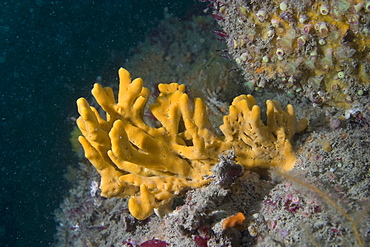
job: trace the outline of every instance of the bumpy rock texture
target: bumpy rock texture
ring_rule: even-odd
[[[227,40],[229,52],[243,71],[248,85],[253,88],[276,88],[283,89],[289,95],[303,95],[311,99],[316,104],[326,104],[344,107],[351,107],[354,102],[361,101],[369,90],[370,82],[370,28],[370,1],[358,0],[343,0],[323,1],[305,0],[301,1],[291,0],[277,0],[257,1],[241,0],[235,1],[217,0],[211,2],[213,6],[213,16],[223,28],[218,34]]]

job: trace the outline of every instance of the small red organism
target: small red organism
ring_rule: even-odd
[[[213,30],[212,32],[218,36],[222,38],[228,38],[229,36],[226,32],[219,30]]]
[[[131,243],[131,239],[126,240],[128,241],[124,241],[121,243],[125,245],[124,246],[130,247],[134,247],[137,245],[132,242]]]
[[[153,238],[154,239],[146,241],[141,244],[140,243],[140,247],[165,247],[170,245],[164,241]]]
[[[289,211],[289,212],[294,213],[301,208],[299,204],[300,201],[298,197],[294,196],[293,196],[290,194],[288,194],[285,199],[284,208]]]
[[[209,238],[205,237],[202,237],[198,235],[194,237],[194,240],[198,247],[208,247],[207,241],[208,243]]]
[[[278,204],[270,199],[267,199],[263,201],[264,204],[272,206],[276,206]]]
[[[337,236],[341,236],[340,231],[337,229],[335,228],[331,228],[333,229],[329,229]]]

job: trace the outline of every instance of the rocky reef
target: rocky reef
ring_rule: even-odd
[[[354,0],[348,1],[340,0],[326,1],[304,0],[300,1],[290,0],[278,0],[256,1],[243,0],[231,1],[216,0],[210,2],[213,9],[213,16],[222,28],[218,33],[227,43],[229,52],[243,72],[247,86],[254,89],[269,88],[280,89],[286,92],[291,97],[304,96],[310,99],[315,104],[325,104],[347,108],[350,108],[359,101],[364,101],[369,92],[370,84],[370,27],[370,6],[369,1]]]
[[[129,69],[135,78],[141,75],[156,99],[161,90],[154,91],[160,83],[184,83],[188,89],[184,91],[192,101],[196,97],[204,97],[208,115],[213,126],[218,126],[222,123],[221,116],[228,115],[232,100],[236,95],[252,93],[258,103],[272,98],[284,105],[293,104],[297,119],[307,119],[309,124],[305,131],[289,139],[295,160],[294,168],[288,173],[273,169],[250,169],[240,163],[238,150],[214,154],[211,172],[204,178],[210,181],[202,186],[187,188],[173,198],[171,212],[160,216],[152,215],[143,220],[138,220],[129,213],[127,198],[107,198],[101,195],[101,177],[96,169],[87,159],[81,158],[80,164],[70,166],[66,175],[73,186],[69,194],[56,212],[56,219],[58,223],[55,246],[197,246],[298,246],[304,244],[308,246],[363,246],[370,241],[369,229],[370,181],[370,161],[369,118],[366,74],[359,69],[367,65],[366,54],[359,50],[345,57],[345,61],[357,61],[359,65],[343,78],[337,78],[338,73],[345,70],[337,56],[341,46],[346,50],[359,48],[361,43],[358,39],[329,46],[330,36],[321,37],[314,24],[318,22],[325,22],[330,31],[338,22],[331,15],[336,10],[331,2],[302,1],[298,3],[291,1],[210,1],[209,7],[214,9],[213,18],[222,25],[229,21],[227,15],[244,16],[239,26],[222,31],[207,17],[197,17],[189,21],[182,21],[172,18],[165,19],[158,29],[153,30],[149,38],[133,50],[132,55],[122,66]],[[278,12],[279,26],[286,36],[291,28],[297,32],[305,25],[313,24],[305,43],[300,47],[297,34],[291,42],[294,49],[278,55],[274,46],[266,44],[268,49],[256,51],[253,55],[263,59],[265,53],[271,56],[262,70],[255,71],[247,66],[248,56],[240,58],[250,46],[263,45],[262,31],[269,29],[273,14]],[[298,57],[297,50],[306,56],[296,69],[298,81],[284,83],[280,71],[285,70],[290,62],[295,62]],[[354,5],[362,18],[359,25],[364,30],[368,15],[366,2],[347,1],[350,5],[344,14],[355,13]],[[254,38],[248,46],[233,35],[234,30],[244,32],[241,26],[254,21],[249,30],[255,30]],[[314,69],[305,68],[310,61],[311,50],[305,53],[299,49],[311,49],[323,37],[327,43],[318,45]],[[283,11],[291,12],[294,20],[306,11],[309,18],[300,24],[291,25],[289,19],[279,17]],[[326,49],[332,49],[332,66],[327,72],[321,64],[324,60]],[[327,87],[333,79],[339,82],[338,96],[326,99],[331,93]],[[364,47],[368,44],[367,37],[362,31],[355,32],[350,24],[346,30],[362,37]],[[309,86],[308,80],[318,75],[323,77],[319,87]],[[156,120],[144,109],[145,121],[158,128]],[[261,106],[260,120],[266,123],[268,108]],[[277,27],[272,26],[274,33],[270,44],[280,44],[277,39]],[[264,19],[256,15],[261,8],[266,8]],[[317,9],[311,13],[307,10],[310,3]],[[213,37],[226,41],[228,48]],[[292,74],[284,72],[285,77],[288,82]],[[316,101],[313,92],[318,92],[320,101]],[[239,74],[237,67],[245,74],[244,80]],[[345,102],[346,96],[351,96],[352,103]],[[351,36],[339,32],[345,40]],[[229,51],[234,59],[225,59]],[[94,105],[93,99],[83,106]],[[351,87],[345,94],[342,87]],[[223,131],[215,131],[217,136],[221,136]],[[360,42],[356,47],[350,42]],[[102,84],[109,84],[102,77]],[[154,103],[154,99],[149,99],[148,104]],[[328,14],[325,8],[321,5],[328,5]],[[103,116],[104,111],[96,110]],[[273,73],[270,79],[267,72]],[[358,62],[362,55],[364,60]]]

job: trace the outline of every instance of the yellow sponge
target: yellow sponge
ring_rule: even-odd
[[[105,88],[95,83],[92,93],[98,103],[106,113],[105,117],[100,116],[97,110],[81,98],[77,100],[78,109],[80,116],[77,120],[77,124],[82,134],[79,138],[87,157],[101,175],[101,183],[102,197],[130,197],[128,207],[133,216],[141,220],[146,218],[156,211],[164,211],[171,204],[174,197],[179,196],[188,188],[201,186],[209,182],[208,177],[212,175],[211,168],[218,162],[218,155],[225,151],[233,149],[237,158],[237,162],[246,168],[255,167],[280,167],[287,170],[293,168],[296,159],[290,141],[294,134],[306,128],[308,120],[304,119],[297,122],[292,106],[289,104],[285,113],[276,101],[267,101],[267,126],[260,120],[260,109],[251,95],[242,95],[235,98],[231,106],[229,115],[224,117],[224,123],[220,128],[225,136],[218,137],[208,119],[204,102],[198,98],[191,102],[185,91],[185,86],[174,83],[159,85],[160,94],[156,100],[149,108],[162,127],[156,128],[148,125],[143,121],[144,110],[150,94],[140,78],[131,81],[129,72],[122,68],[119,70],[120,84],[117,102],[111,88]]]

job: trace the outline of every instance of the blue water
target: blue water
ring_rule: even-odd
[[[96,75],[114,79],[119,68],[127,57],[127,50],[143,39],[148,29],[156,25],[159,20],[163,18],[164,8],[169,7],[169,14],[185,17],[191,15],[195,5],[199,5],[198,1],[169,1],[157,0],[149,1],[141,0],[125,1],[121,0],[101,1],[75,1],[20,0],[16,1],[0,1],[0,83],[1,155],[0,186],[1,190],[0,211],[0,242],[2,246],[52,246],[55,227],[53,212],[59,205],[69,187],[63,176],[67,166],[77,162],[72,152],[68,139],[74,125],[73,118],[77,116],[75,101],[78,97],[88,96]]]

